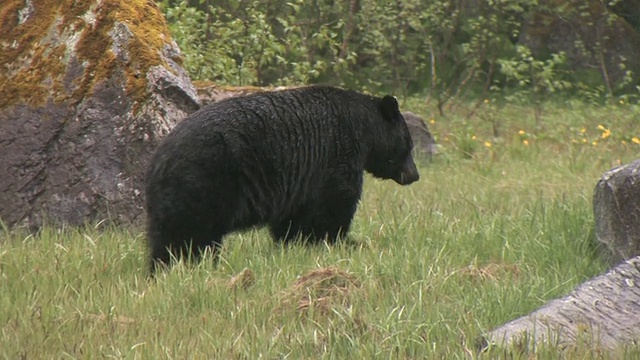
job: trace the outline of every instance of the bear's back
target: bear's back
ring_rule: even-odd
[[[256,125],[264,129],[275,129],[294,126],[301,128],[311,122],[318,129],[328,131],[337,129],[346,125],[351,126],[356,124],[344,123],[362,118],[361,113],[371,113],[371,108],[375,106],[376,98],[352,91],[326,86],[308,86],[286,90],[263,92],[237,97],[229,98],[205,107],[190,116],[207,121],[213,121],[217,126],[250,130],[254,129]]]
[[[198,139],[208,141],[222,136],[235,154],[244,152],[266,156],[288,163],[298,159],[310,161],[337,156],[342,148],[353,150],[369,126],[366,121],[375,113],[375,98],[351,91],[325,86],[311,86],[287,90],[257,93],[245,96],[227,99],[210,105],[192,114],[177,126],[174,132],[177,137],[183,136],[191,142]],[[190,132],[198,134],[195,138]]]

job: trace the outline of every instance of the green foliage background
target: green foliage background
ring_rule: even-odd
[[[594,10],[591,1],[497,0],[409,0],[395,1],[321,0],[263,1],[161,0],[161,5],[166,15],[172,32],[185,55],[185,67],[194,80],[209,80],[220,84],[265,86],[316,83],[326,83],[373,91],[388,91],[403,95],[422,94],[434,100],[440,110],[452,99],[499,97],[510,96],[509,100],[544,101],[549,95],[568,94],[596,102],[616,96],[638,94],[634,87],[638,82],[622,56],[614,63],[602,61],[602,69],[573,69],[568,65],[565,51],[535,55],[518,38],[527,20],[535,16],[591,19],[595,10],[600,21],[592,26],[604,29],[618,17],[604,5]],[[577,34],[578,38],[568,51],[582,53],[585,58],[596,59],[603,58],[607,51],[603,44],[606,38],[590,47],[585,44],[594,42],[585,34]],[[606,68],[625,70],[623,79],[611,79]],[[607,2],[610,8],[621,1]]]

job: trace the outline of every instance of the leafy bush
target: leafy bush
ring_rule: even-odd
[[[451,104],[451,100],[472,97],[481,101],[490,96],[511,96],[507,100],[532,101],[538,113],[546,93],[574,95],[599,103],[621,92],[632,92],[637,81],[627,59],[621,57],[617,60],[607,54],[603,44],[608,38],[604,35],[595,42],[586,40],[593,29],[586,26],[568,51],[572,54],[580,54],[591,62],[594,70],[570,69],[565,51],[534,52],[522,45],[520,34],[526,20],[536,16],[548,19],[564,16],[575,19],[596,17],[598,30],[611,26],[614,16],[601,6],[598,14],[586,4],[532,0],[473,0],[453,2],[446,0],[406,0],[391,2],[380,0],[257,1],[230,0],[216,3],[209,0],[161,0],[160,4],[165,12],[172,32],[185,55],[185,68],[194,79],[215,81],[220,84],[247,85],[279,85],[324,83],[377,91],[388,91],[403,95],[425,94],[428,102],[434,100],[441,115]],[[609,73],[615,66],[623,70],[625,75],[615,83]]]
[[[303,6],[304,1],[298,0],[285,4],[277,4],[255,1],[243,8],[237,7],[209,6],[204,9],[190,6],[188,1],[170,2],[165,0],[161,3],[165,11],[170,28],[185,56],[185,68],[194,79],[215,81],[221,84],[248,85],[282,85],[308,83],[328,73],[345,71],[347,62],[353,61],[353,54],[338,57],[340,46],[338,33],[343,25],[341,21],[330,23],[316,23],[311,29]]]

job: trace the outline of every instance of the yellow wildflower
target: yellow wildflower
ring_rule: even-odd
[[[597,127],[597,129],[603,131],[607,129],[603,126],[603,125],[599,124]]]
[[[519,130],[518,134],[521,135],[521,136],[526,134],[527,133],[523,130]]]
[[[474,135],[472,135],[471,139],[474,140],[476,140],[476,136]]]
[[[640,138],[637,137],[633,137],[631,140],[632,142],[636,144],[640,144]]]
[[[612,132],[608,129],[607,129],[601,134],[601,138],[603,139],[607,139],[606,138],[610,137],[611,133]]]
[[[436,120],[433,118],[432,119],[431,118],[429,122],[431,123],[429,124],[435,124]]]
[[[597,146],[598,143],[595,139],[592,143],[593,146]]]
[[[524,139],[526,140],[523,140],[523,144],[526,146],[529,146],[529,144],[528,140]]]
[[[484,147],[485,145],[488,149],[489,148],[492,146],[492,143],[489,141],[485,141],[484,143]]]
[[[491,101],[488,99],[484,99],[484,103],[488,103]]]
[[[585,129],[584,127],[580,129],[580,131],[582,134],[586,133],[587,129],[586,131],[586,127]]]

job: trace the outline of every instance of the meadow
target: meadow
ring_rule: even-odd
[[[473,117],[465,118],[463,109],[442,118],[416,99],[402,105],[424,116],[439,145],[439,155],[420,161],[421,181],[407,187],[366,177],[364,193],[348,240],[336,246],[278,246],[272,242],[267,231],[259,229],[227,236],[218,266],[208,258],[193,267],[180,264],[151,282],[147,278],[147,258],[143,232],[95,223],[79,228],[44,228],[35,235],[16,229],[0,231],[0,357],[8,359],[85,358],[164,359],[276,359],[374,359],[548,358],[593,359],[640,358],[640,346],[607,351],[592,343],[565,349],[547,347],[535,353],[514,349],[507,355],[499,349],[477,354],[476,341],[481,334],[534,310],[550,300],[568,294],[577,285],[607,270],[596,249],[591,199],[594,186],[605,171],[640,157],[640,107],[623,102],[599,107],[576,103],[547,106],[537,121],[531,108],[516,106],[493,107],[488,100]]]

